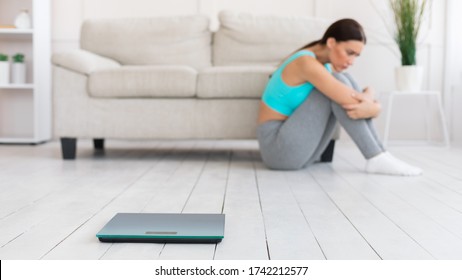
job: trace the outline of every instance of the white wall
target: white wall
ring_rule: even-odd
[[[53,0],[53,51],[62,51],[78,47],[79,27],[83,20],[87,18],[130,17],[139,17],[190,14],[200,13],[211,16],[211,29],[216,29],[218,25],[216,18],[217,13],[221,10],[226,9],[249,12],[259,14],[303,15],[335,19],[346,17],[353,17],[364,25],[369,42],[363,53],[351,71],[361,85],[374,87],[377,91],[384,92],[394,89],[394,69],[400,62],[397,49],[385,24],[388,0],[274,0],[270,1],[264,0],[172,0],[168,1],[162,0]],[[421,42],[418,51],[418,63],[426,68],[424,88],[443,91],[444,54],[446,1],[435,0],[433,4],[431,14],[424,23]],[[424,114],[430,114],[436,127],[437,113],[432,109],[429,113],[424,110],[425,100],[411,100],[403,98],[400,102],[395,103],[392,128],[390,137],[400,139],[417,139],[425,137]],[[376,122],[380,133],[383,131],[383,124],[384,116],[378,118]],[[380,97],[386,110],[387,99],[385,94]],[[440,131],[434,129],[433,134],[437,138]]]
[[[462,44],[462,37],[459,30],[462,25],[462,18],[459,13],[462,9],[462,1],[458,0],[447,0],[447,25],[448,35],[446,38],[446,57],[444,81],[445,87],[445,92],[447,93],[446,104],[450,114],[450,125],[452,133],[452,140],[455,145],[462,146],[462,110],[459,109],[462,108],[462,54],[460,51]]]

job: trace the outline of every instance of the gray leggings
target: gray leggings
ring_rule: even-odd
[[[313,163],[319,158],[331,140],[337,120],[350,136],[358,147],[366,159],[372,158],[385,150],[379,139],[370,119],[361,119],[355,120],[350,118],[342,107],[327,97],[316,89],[314,89],[309,96],[294,112],[286,121],[268,121],[258,126],[257,130],[257,134],[262,158],[265,165],[272,169],[289,170],[296,170]],[[355,82],[348,74],[342,73],[335,73],[334,75],[338,80],[360,92],[362,91]]]

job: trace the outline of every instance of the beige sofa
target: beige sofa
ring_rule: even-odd
[[[219,14],[220,28],[215,32],[210,31],[208,17],[201,15],[151,18],[86,20],[82,26],[79,50],[53,54],[54,123],[55,135],[61,138],[64,159],[74,159],[76,152],[77,138],[91,138],[95,140],[95,148],[102,149],[106,138],[142,139],[254,139],[259,101],[269,76],[281,60],[292,51],[308,42],[319,38],[327,25],[325,21],[306,17],[283,17],[256,15],[224,11]],[[323,160],[329,160],[328,152]]]

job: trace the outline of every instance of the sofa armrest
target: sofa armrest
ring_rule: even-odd
[[[109,58],[105,57],[80,49],[67,52],[53,54],[52,61],[55,65],[83,74],[89,74],[95,71],[107,69],[118,68],[121,66],[118,62]]]

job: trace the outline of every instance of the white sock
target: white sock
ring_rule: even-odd
[[[367,161],[365,169],[367,173],[383,174],[388,175],[413,176],[422,174],[422,170],[419,168],[408,164],[398,159],[387,152],[383,152]]]

